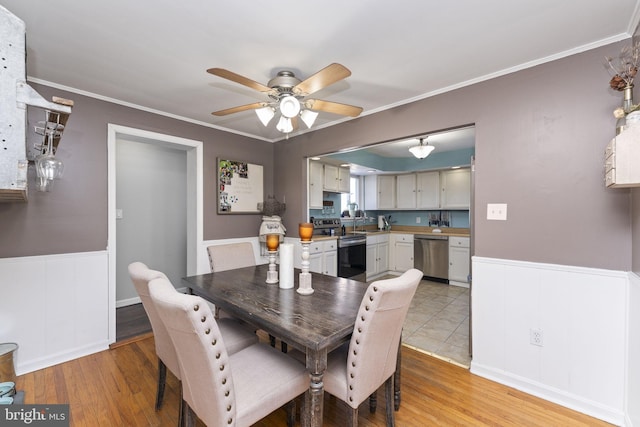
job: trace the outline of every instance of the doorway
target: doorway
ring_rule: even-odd
[[[169,154],[167,158],[173,158],[169,162],[175,164],[182,162],[186,164],[180,173],[185,175],[176,180],[182,181],[183,193],[172,216],[172,221],[180,221],[182,229],[187,231],[179,239],[179,244],[171,243],[171,247],[179,247],[179,253],[172,256],[181,259],[180,264],[170,268],[177,277],[197,273],[199,269],[199,251],[202,246],[203,236],[202,205],[203,194],[202,187],[202,141],[190,140],[138,129],[109,124],[108,129],[108,250],[109,268],[109,343],[116,341],[116,309],[118,300],[123,304],[134,302],[137,297],[130,295],[131,290],[120,290],[117,282],[122,281],[132,288],[126,270],[126,260],[118,254],[118,238],[127,240],[118,229],[118,217],[132,214],[136,216],[136,208],[119,211],[118,202],[122,202],[118,197],[118,150],[128,150],[142,156],[157,158]],[[147,182],[141,186],[136,183],[136,191],[142,196],[156,192],[155,182]],[[159,212],[148,222],[153,222],[151,229],[158,230],[162,225],[164,214],[161,206],[154,209]],[[162,251],[154,253],[155,249],[151,248],[138,247],[135,253],[140,254],[146,251],[152,258],[165,256]],[[174,179],[169,174],[177,172],[175,167],[173,171],[166,171],[167,175],[159,179],[166,184]],[[168,233],[162,236],[166,239],[176,239]],[[164,205],[175,202],[170,200],[163,200]],[[152,159],[145,158],[143,163]],[[158,169],[164,169],[160,164]]]
[[[473,253],[473,231],[475,132],[475,125],[466,125],[461,127],[396,139],[350,150],[311,158],[321,165],[329,165],[334,169],[348,169],[351,178],[358,178],[364,185],[364,200],[358,200],[363,207],[364,226],[371,230],[380,228],[380,217],[386,217],[391,226],[391,230],[412,234],[427,226],[437,228],[446,234],[448,229],[469,237],[469,270]],[[449,361],[468,367],[470,362],[472,349],[470,318],[471,274],[465,275],[467,280],[461,279],[454,274],[454,285],[426,280],[422,281],[410,308],[403,333],[403,343]],[[333,191],[316,192],[316,197],[312,199],[311,190],[318,181],[310,167],[308,171],[309,181],[308,216],[319,217],[326,215],[325,205],[342,205],[341,196]],[[433,188],[440,188],[443,175],[451,188],[454,188],[455,177],[468,176],[468,201],[463,203],[462,192],[454,193],[458,198],[441,204],[439,198],[424,197],[420,200],[416,194],[426,188],[429,195],[434,194]],[[410,149],[423,142],[433,147],[433,151],[426,158],[414,155]],[[407,268],[406,263],[389,269],[396,275]],[[356,223],[346,211],[343,220],[350,224]],[[338,217],[345,208],[337,209]],[[322,166],[315,165],[316,172]],[[401,181],[393,176],[404,177]]]

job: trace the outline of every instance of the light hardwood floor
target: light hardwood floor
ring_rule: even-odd
[[[179,385],[174,376],[168,373],[164,407],[157,413],[154,408],[157,367],[153,338],[149,336],[136,341],[119,343],[115,348],[17,377],[17,389],[25,391],[25,403],[51,404],[70,403],[71,426],[177,426]],[[471,374],[468,370],[432,357],[403,346],[402,382],[402,405],[396,416],[396,425],[400,427],[449,426],[604,426],[610,425],[603,422]],[[327,396],[325,400],[324,426],[341,427],[346,425],[346,410],[342,403]],[[383,389],[379,391],[377,412],[370,415],[366,401],[360,409],[359,425],[363,427],[385,426]],[[281,408],[255,425],[265,427],[285,425],[285,412]]]

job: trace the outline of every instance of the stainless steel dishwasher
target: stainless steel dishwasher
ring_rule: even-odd
[[[416,234],[414,237],[414,267],[422,271],[424,276],[439,279],[448,283],[449,251],[448,236],[436,235],[422,235]]]

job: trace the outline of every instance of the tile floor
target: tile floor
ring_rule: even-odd
[[[469,289],[451,285],[424,280],[422,280],[414,297],[404,325],[403,336],[403,343],[421,350],[445,360],[469,367],[471,359],[469,352]]]

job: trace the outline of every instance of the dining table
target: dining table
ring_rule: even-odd
[[[184,277],[182,283],[192,294],[200,296],[229,314],[273,335],[306,355],[306,367],[309,372],[310,384],[305,396],[304,411],[301,411],[301,425],[306,426],[321,427],[323,417],[323,376],[327,366],[327,354],[349,340],[351,336],[360,304],[367,288],[367,283],[315,273],[311,273],[313,293],[307,295],[297,292],[299,269],[294,270],[294,288],[282,289],[276,284],[266,284],[268,264]]]

